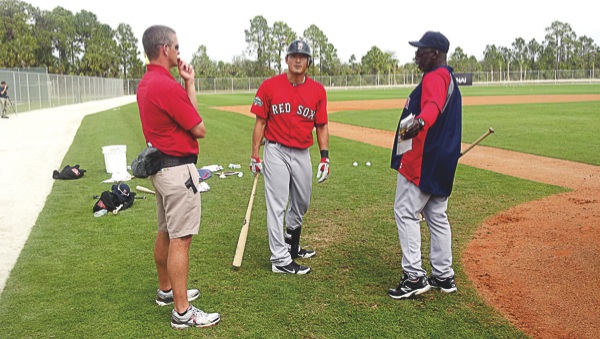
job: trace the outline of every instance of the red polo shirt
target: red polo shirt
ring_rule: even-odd
[[[146,141],[167,155],[178,156],[198,155],[199,149],[197,139],[190,134],[189,130],[201,123],[202,119],[190,100],[185,89],[175,80],[166,68],[158,65],[148,64],[147,71],[138,85],[137,98],[142,128]]]

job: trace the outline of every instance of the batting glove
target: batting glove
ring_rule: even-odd
[[[320,163],[318,166],[317,178],[321,178],[318,180],[318,184],[324,181],[328,178],[330,172],[329,163],[329,158],[325,157],[322,157]]]
[[[424,120],[420,118],[418,118],[411,124],[401,136],[402,141],[403,140],[407,140],[413,138],[424,128],[425,124]]]
[[[250,167],[250,171],[251,169],[253,175],[256,176],[257,174],[262,172],[262,164],[259,157],[251,157]]]

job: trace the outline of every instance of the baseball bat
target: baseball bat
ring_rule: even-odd
[[[155,194],[155,191],[149,189],[145,187],[141,186],[137,185],[139,186],[136,186],[136,190],[152,194]]]
[[[465,154],[478,144],[489,135],[495,132],[493,128],[491,127],[489,127],[488,131],[487,131],[474,142],[470,145],[464,150],[460,153],[459,157],[464,155]]]
[[[135,199],[146,199],[146,196],[136,196]],[[96,195],[95,196],[94,194],[93,199],[98,199],[102,196]]]
[[[258,174],[254,177],[254,181],[248,205],[245,217],[243,222],[238,241],[233,261],[233,266],[239,268],[241,265],[245,248],[246,241],[249,227],[253,203],[259,175]]]

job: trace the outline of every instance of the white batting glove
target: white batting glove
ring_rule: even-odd
[[[329,158],[325,157],[323,157],[320,162],[318,166],[317,176],[318,180],[319,178],[321,179],[317,182],[320,183],[324,181],[328,178],[330,173],[329,162]]]
[[[252,172],[252,173],[255,177],[257,174],[262,172],[262,164],[259,157],[251,157],[250,168]]]

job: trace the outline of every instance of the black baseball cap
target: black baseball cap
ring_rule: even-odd
[[[449,49],[449,42],[447,38],[440,32],[428,31],[422,37],[419,41],[409,41],[409,44],[415,47],[428,48],[433,48],[442,52],[447,53]]]

